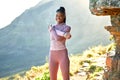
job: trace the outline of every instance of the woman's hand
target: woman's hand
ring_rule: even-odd
[[[66,32],[64,35],[64,36],[66,39],[70,39],[71,37],[71,36],[70,32]]]
[[[48,26],[48,30],[50,33],[53,29],[53,26],[51,25]]]

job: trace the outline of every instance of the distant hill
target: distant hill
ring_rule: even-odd
[[[79,53],[81,52],[90,46],[92,46],[100,44],[104,44],[104,45],[109,43],[109,33],[104,29],[104,25],[108,25],[109,23],[109,19],[104,17],[97,17],[90,14],[89,7],[88,3],[85,4],[86,1],[82,0],[79,1],[75,0],[70,1],[68,0],[61,0],[63,1],[55,0],[43,0],[43,1],[37,4],[36,6],[29,9],[19,16],[7,26],[4,28],[0,29],[0,65],[3,65],[1,66],[0,67],[0,77],[1,77],[13,74],[20,71],[25,70],[29,68],[34,65],[40,65],[44,63],[46,58],[44,57],[48,56],[49,50],[49,34],[47,29],[49,24],[55,24],[55,17],[56,9],[60,7],[60,6],[64,6],[66,8],[67,16],[67,24],[71,26],[72,30],[71,32],[72,36],[71,40],[68,41],[67,44],[69,51],[69,53]]]

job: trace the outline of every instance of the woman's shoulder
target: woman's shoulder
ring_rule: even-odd
[[[66,24],[65,23],[65,27],[71,29],[71,26],[70,26]]]

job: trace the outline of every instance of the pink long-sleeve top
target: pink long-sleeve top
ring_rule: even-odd
[[[61,39],[61,36],[58,35],[56,31],[57,30],[64,32],[64,33],[69,32],[70,32],[71,29],[72,28],[64,23],[61,24],[58,24],[53,26],[53,28],[50,32],[50,50],[62,50],[66,49],[66,44],[65,44],[66,42],[66,38]],[[59,27],[60,27],[60,28],[59,29]],[[62,35],[62,37],[63,37],[63,36]]]

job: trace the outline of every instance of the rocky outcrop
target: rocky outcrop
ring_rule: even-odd
[[[107,63],[107,66],[109,66],[109,70],[107,72],[107,77],[103,78],[106,80],[120,80],[120,1],[118,0],[90,0],[90,10],[92,14],[100,16],[109,15],[110,15],[111,19],[111,24],[113,25],[109,26],[106,26],[105,29],[106,29],[111,33],[109,34],[113,35],[114,40],[116,44],[115,57],[114,55],[111,59],[108,55],[107,59],[108,61],[111,60],[110,63]]]
[[[100,16],[103,15],[113,15],[120,14],[120,8],[119,10],[120,5],[120,1],[118,0],[90,0],[90,6],[89,7],[92,14]]]

